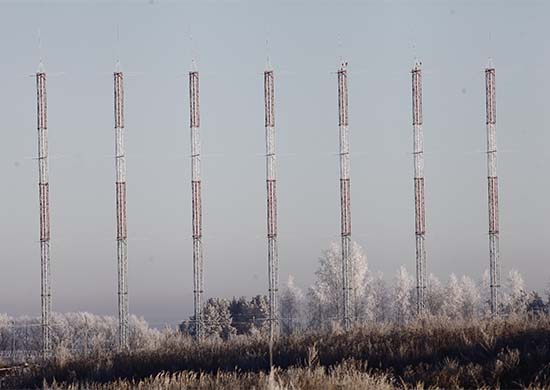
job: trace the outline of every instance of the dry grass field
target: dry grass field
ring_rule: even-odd
[[[550,388],[550,317],[543,316],[457,322],[438,319],[423,319],[402,326],[377,324],[360,326],[348,333],[338,331],[297,335],[277,340],[274,349],[274,369],[270,371],[267,341],[262,336],[238,337],[228,341],[208,341],[198,344],[176,333],[165,335],[160,344],[152,348],[124,353],[99,353],[83,357],[55,357],[45,364],[25,368],[0,378],[1,388],[104,389],[183,389],[359,389],[378,388]]]

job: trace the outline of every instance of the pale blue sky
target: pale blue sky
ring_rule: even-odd
[[[201,73],[201,125],[203,148],[205,276],[206,296],[250,295],[267,291],[262,73],[268,51],[276,74],[276,115],[279,158],[279,235],[281,283],[291,272],[304,289],[312,282],[319,251],[339,237],[338,131],[335,71],[342,56],[349,62],[352,206],[353,237],[365,248],[371,268],[391,277],[402,263],[414,271],[414,227],[410,71],[415,55],[424,63],[424,116],[428,270],[445,280],[451,272],[479,277],[488,264],[483,70],[489,56],[493,57],[497,75],[497,135],[499,150],[501,225],[501,255],[503,275],[512,267],[521,270],[530,289],[542,289],[550,278],[547,241],[550,234],[547,136],[550,53],[548,47],[550,4],[542,1],[432,1],[418,2],[396,1],[285,1],[170,2],[159,0],[116,2],[0,2],[0,176],[3,186],[0,208],[0,313],[39,315],[40,304],[35,99],[34,78],[39,58],[38,29],[42,37],[42,53],[48,74],[53,304],[56,311],[86,310],[106,314],[116,314],[116,270],[112,90],[112,72],[118,54],[126,73],[126,119],[128,170],[129,284],[131,313],[142,315],[152,323],[174,322],[190,314],[192,307],[190,184],[187,71],[194,55]]]

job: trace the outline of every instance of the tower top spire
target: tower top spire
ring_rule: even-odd
[[[197,72],[198,70],[198,68],[197,63],[195,58],[193,57],[191,60],[190,68],[190,72]]]
[[[265,42],[266,46],[266,60],[265,71],[273,71],[273,68],[271,63],[270,54],[269,40],[267,38]]]
[[[346,60],[342,59],[340,61],[340,69],[338,70],[343,71],[347,70],[348,62]]]
[[[45,73],[45,68],[43,63],[42,46],[41,30],[39,28],[38,31],[38,52],[39,62],[37,70],[37,73]]]

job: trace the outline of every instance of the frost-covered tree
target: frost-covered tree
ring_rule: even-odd
[[[506,288],[503,295],[503,307],[505,312],[510,314],[514,313],[517,314],[525,312],[528,299],[528,295],[525,290],[523,277],[521,275],[517,270],[510,270],[506,280]]]
[[[310,290],[309,296],[312,300],[311,304],[313,311],[312,315],[317,316],[317,322],[328,322],[340,319],[342,295],[341,253],[339,245],[332,243],[328,249],[324,250],[319,258],[319,266],[315,274],[315,281]],[[317,308],[317,314],[315,308]]]
[[[365,293],[365,306],[366,320],[369,321],[380,322],[389,321],[390,317],[389,313],[390,309],[390,296],[381,272],[378,272],[369,276]]]
[[[372,307],[374,303],[369,301],[366,295],[368,285],[370,280],[370,276],[366,254],[362,248],[358,243],[354,242],[353,241],[351,255],[352,273],[351,288],[352,286],[353,311],[356,321],[361,322],[368,320],[372,317]]]
[[[258,295],[248,300],[244,297],[237,298],[233,298],[229,305],[229,309],[232,320],[232,325],[236,330],[238,335],[242,334],[261,333],[267,332],[269,328],[269,302],[267,296],[263,295]]]
[[[59,349],[86,351],[100,349],[107,349],[117,347],[118,323],[114,317],[106,316],[104,317],[85,312],[79,312],[77,313],[53,313],[52,318],[53,325],[51,330],[53,343]],[[131,329],[137,326],[139,330],[130,331],[129,336],[129,344],[133,347],[139,345],[143,329],[141,325],[141,319],[133,317],[129,319],[129,326]],[[146,329],[148,327],[145,322]]]
[[[248,315],[251,320],[252,325],[250,331],[252,333],[258,333],[267,334],[269,327],[269,301],[267,295],[256,295],[250,300],[248,310]]]
[[[319,267],[315,273],[315,280],[308,292],[308,315],[310,325],[317,328],[335,321],[340,321],[343,297],[342,284],[342,259],[341,248],[338,244],[332,243],[328,249],[324,250],[319,258]],[[365,305],[365,294],[368,281],[368,268],[367,259],[362,249],[355,241],[352,246],[351,258],[352,270],[352,278],[351,283],[355,314],[355,318],[360,319],[368,317],[368,306]]]
[[[75,313],[53,313],[51,330],[52,336],[52,341],[58,351],[55,353],[61,353],[60,350],[75,352],[86,352],[102,350],[111,350],[116,348],[118,344],[118,320],[112,316],[101,316],[85,312],[77,312]],[[149,327],[148,323],[141,317],[129,315],[129,348],[134,349],[149,348],[156,344],[160,337],[160,331]]]
[[[236,330],[232,325],[231,315],[229,309],[229,301],[221,298],[209,298],[203,308],[203,324],[204,336],[207,338],[219,338],[226,340],[236,334]],[[195,329],[195,319],[192,315],[188,324],[187,334],[194,335]]]
[[[251,316],[249,308],[249,304],[247,298],[243,296],[239,297],[240,298],[233,297],[229,305],[229,310],[231,315],[232,321],[232,325],[236,330],[237,335],[240,335],[249,333],[251,326]]]
[[[481,316],[486,317],[491,316],[490,292],[490,274],[488,269],[485,269],[482,275],[482,277],[479,283],[479,290],[481,299],[480,303],[479,312]]]
[[[27,350],[31,351],[36,350],[40,350],[42,337],[41,335],[40,318],[31,318],[26,316],[18,317],[12,317],[5,314],[0,314],[0,350]]]
[[[325,325],[325,316],[326,304],[325,306],[326,299],[323,295],[322,291],[314,283],[307,291],[306,295],[307,317],[307,324],[308,328],[313,329],[323,329]]]
[[[451,274],[449,281],[444,291],[444,298],[442,308],[442,314],[451,319],[471,319],[477,317],[480,307],[481,297],[476,283],[469,276],[462,276],[459,280],[455,274]]]
[[[537,292],[531,292],[528,297],[527,308],[527,312],[533,315],[541,315],[550,313],[550,309],[549,305],[546,305],[543,300]]]
[[[0,350],[7,350],[10,343],[10,339],[12,338],[12,333],[10,327],[12,319],[6,314],[0,312]]]
[[[453,272],[450,277],[447,285],[445,289],[445,300],[443,304],[443,314],[447,317],[452,319],[456,319],[461,318],[463,301],[462,298],[462,290],[461,285],[458,279]]]
[[[293,276],[289,274],[287,284],[280,297],[280,308],[281,330],[282,334],[287,335],[293,334],[294,332],[299,331],[302,327],[302,319],[304,295],[300,288],[295,285]]]
[[[223,298],[209,298],[203,308],[203,319],[204,333],[206,337],[218,337],[224,340],[228,339],[235,335],[245,335],[255,333],[262,333],[267,332],[269,325],[269,304],[267,296],[263,295],[258,295],[249,299],[245,297],[233,298],[230,301]],[[194,335],[195,323],[194,316],[190,316],[188,321],[184,321],[179,327],[182,332],[190,335]]]
[[[405,323],[412,318],[414,311],[414,304],[413,306],[414,296],[413,292],[414,288],[414,283],[413,279],[404,266],[401,266],[398,271],[394,279],[392,297],[393,319],[398,323]]]
[[[52,313],[51,326],[51,333],[53,350],[56,357],[63,358],[73,355],[93,353],[112,350],[116,349],[118,344],[118,320],[111,316],[101,316],[85,312],[78,312],[74,313]],[[40,318],[22,317],[11,317],[4,315],[0,315],[0,350],[17,350],[40,351],[42,343],[41,325]],[[129,344],[132,349],[150,348],[158,343],[160,339],[160,332],[150,327],[144,319],[131,315],[129,319]]]
[[[206,337],[217,337],[226,340],[235,335],[243,335],[260,332],[266,332],[269,327],[269,305],[267,297],[263,295],[258,295],[249,299],[245,297],[234,298],[230,301],[222,298],[209,298],[203,308],[203,319],[204,333]],[[190,335],[194,335],[195,323],[194,316],[190,316],[188,321],[184,321],[179,327],[182,332]]]
[[[479,291],[474,281],[468,276],[462,276],[461,281],[461,292],[462,296],[461,303],[461,312],[460,314],[463,319],[472,319],[478,316],[481,299]]]
[[[426,295],[426,305],[427,313],[434,316],[438,316],[442,314],[443,305],[445,298],[445,291],[440,281],[434,274],[430,273],[428,276],[428,279]]]

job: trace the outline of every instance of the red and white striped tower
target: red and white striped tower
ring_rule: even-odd
[[[199,74],[193,63],[193,67],[189,74],[190,114],[191,146],[192,188],[192,227],[193,249],[194,300],[195,334],[195,338],[200,341],[203,337],[203,320],[202,307],[203,285],[203,257],[202,234],[202,215],[201,182],[200,157],[201,149],[200,134],[199,89]]]
[[[422,122],[423,124],[422,109],[422,80],[421,65],[418,61],[411,71],[412,75],[412,95],[413,117],[413,134],[414,142],[413,146],[414,166],[415,215],[416,255],[416,290],[417,288],[416,310],[418,315],[422,314],[425,308],[425,298],[427,277],[426,262],[425,233],[426,229],[425,224],[424,176],[424,156],[423,135]]]
[[[338,77],[338,97],[339,119],[340,182],[341,204],[341,227],[342,273],[343,299],[343,325],[346,330],[350,329],[353,317],[352,290],[352,268],[351,249],[352,245],[351,236],[351,214],[350,191],[349,131],[348,130],[348,102],[347,63],[342,63],[337,73]]]
[[[487,153],[488,196],[489,232],[490,277],[490,296],[491,314],[496,317],[499,312],[500,266],[499,263],[499,217],[498,194],[497,157],[496,128],[496,102],[495,79],[495,70],[490,61],[488,66],[485,70],[486,102]]]
[[[36,74],[37,92],[37,112],[38,146],[39,182],[40,225],[41,270],[41,316],[42,338],[42,349],[44,357],[48,356],[51,350],[51,331],[50,327],[51,315],[51,297],[50,274],[50,223],[49,200],[49,183],[48,150],[47,113],[46,75],[41,62],[39,68]]]
[[[267,213],[268,266],[269,292],[269,313],[270,335],[272,339],[278,335],[279,327],[278,298],[278,255],[277,232],[277,203],[276,180],[276,159],[275,136],[274,95],[274,73],[269,64],[264,72],[264,92],[265,114],[266,168]]]
[[[119,346],[122,350],[128,348],[128,321],[129,311],[127,277],[128,268],[127,251],[127,230],[126,207],[126,165],[124,135],[124,97],[123,74],[119,68],[119,63],[117,63],[117,68],[114,74],[114,104],[115,126],[115,154],[116,176],[116,202],[117,224],[117,254],[118,276],[118,304],[119,326]]]

